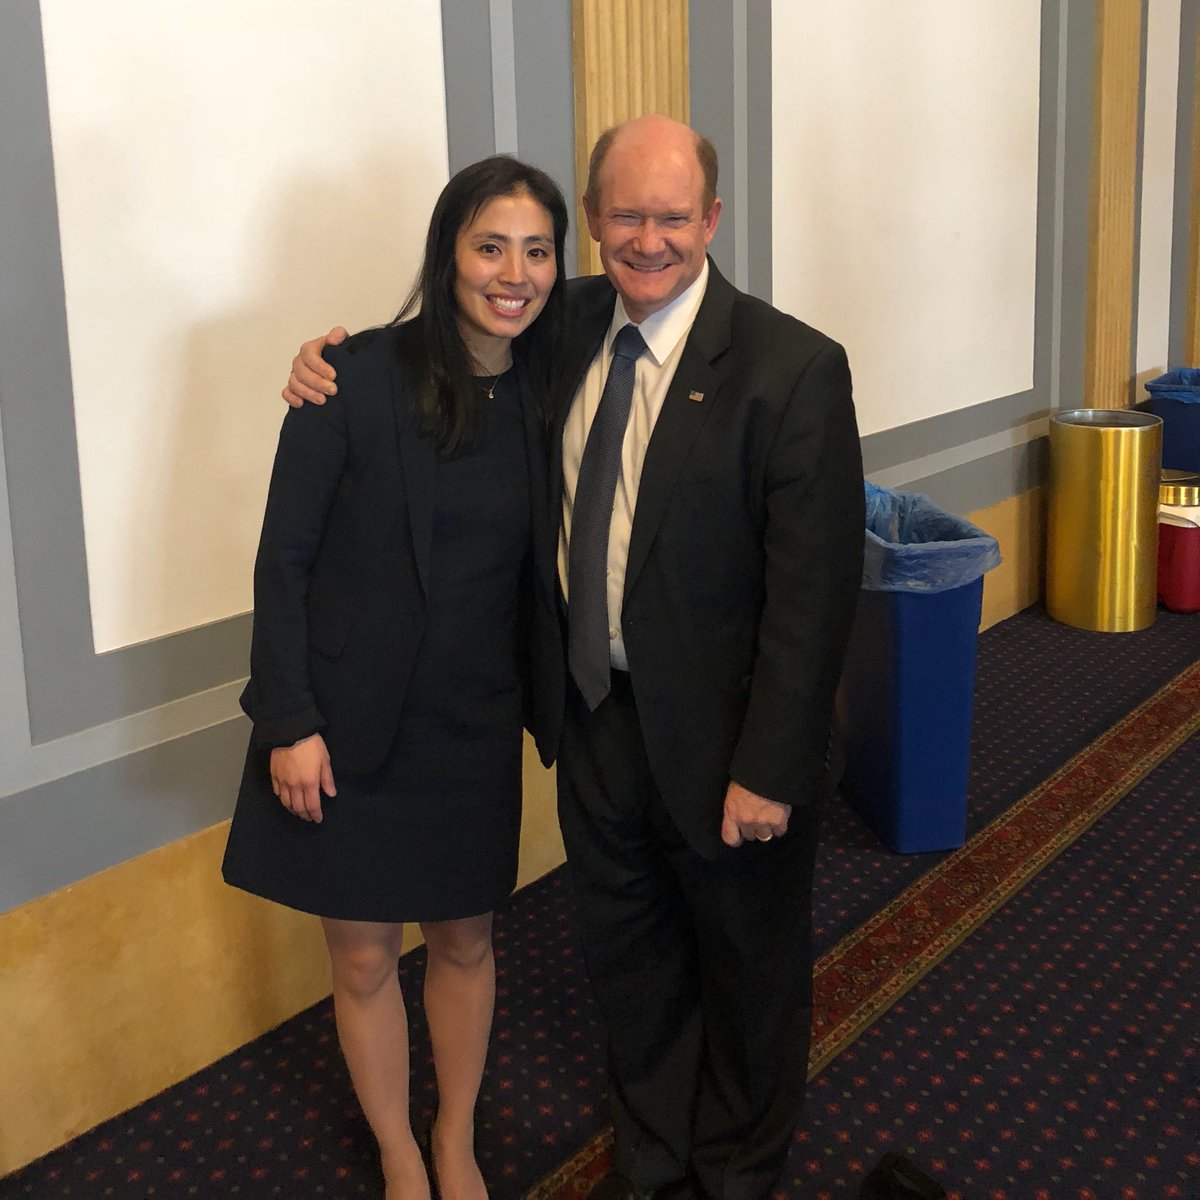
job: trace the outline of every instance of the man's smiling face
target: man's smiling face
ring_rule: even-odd
[[[717,228],[722,204],[718,198],[704,212],[704,178],[695,148],[696,135],[686,127],[659,116],[628,123],[619,130],[600,169],[598,195],[584,200],[590,234],[598,241],[604,270],[619,293],[629,316],[636,324],[669,304],[693,283],[703,268],[707,248]]]

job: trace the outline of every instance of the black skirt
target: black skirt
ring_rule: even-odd
[[[250,746],[223,865],[224,878],[235,886],[299,910],[339,919],[392,922],[460,919],[494,910],[515,887],[520,833],[522,749],[520,683],[517,656],[518,591],[530,535],[529,476],[519,394],[510,371],[486,403],[485,429],[469,451],[438,460],[426,623],[391,751],[383,765],[368,776],[339,773],[335,746],[330,748],[337,796],[324,798],[322,823],[304,822],[285,809],[271,791],[268,754]]]

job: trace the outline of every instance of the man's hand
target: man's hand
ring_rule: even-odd
[[[270,757],[270,769],[273,791],[287,809],[301,819],[318,823],[322,822],[321,793],[333,797],[336,792],[328,751],[321,735],[315,734],[291,746],[272,750]]]
[[[737,847],[748,841],[767,841],[786,832],[792,806],[772,801],[750,791],[735,782],[730,782],[726,793],[721,831],[722,841],[732,847]]]
[[[298,354],[293,360],[292,368],[287,385],[282,392],[283,399],[293,408],[301,408],[305,402],[323,405],[327,396],[336,394],[336,372],[321,356],[321,352],[326,345],[340,345],[349,335],[344,327],[337,326],[323,337],[303,343]]]

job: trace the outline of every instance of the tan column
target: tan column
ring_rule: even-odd
[[[1132,402],[1132,369],[1136,183],[1142,17],[1141,0],[1097,0],[1093,106],[1092,160],[1090,195],[1088,294],[1083,404],[1088,408],[1127,408]]]
[[[576,191],[581,196],[586,183],[588,159],[594,142],[603,130],[626,119],[657,111],[686,122],[689,117],[688,50],[688,0],[573,0],[573,52],[576,153]],[[576,214],[579,238],[579,273],[598,273],[602,268],[579,204]]]
[[[1200,84],[1196,84],[1194,96],[1191,153],[1190,224],[1186,342],[1184,347],[1185,365],[1200,366]],[[1200,32],[1198,30],[1193,79],[1200,80]]]

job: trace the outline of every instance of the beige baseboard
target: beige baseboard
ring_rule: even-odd
[[[219,870],[228,828],[226,821],[0,915],[0,1173],[13,1171],[98,1123],[150,1097],[276,1025],[329,993],[329,968],[318,921],[226,887]],[[553,774],[539,767],[528,743],[520,883],[530,882],[564,861],[554,808]],[[409,929],[405,947],[420,943],[416,927]]]
[[[1045,488],[1038,488],[1009,498],[993,506],[968,514],[966,518],[999,540],[1003,562],[985,576],[981,629],[985,629],[1038,601],[1043,594],[1045,561]]]

